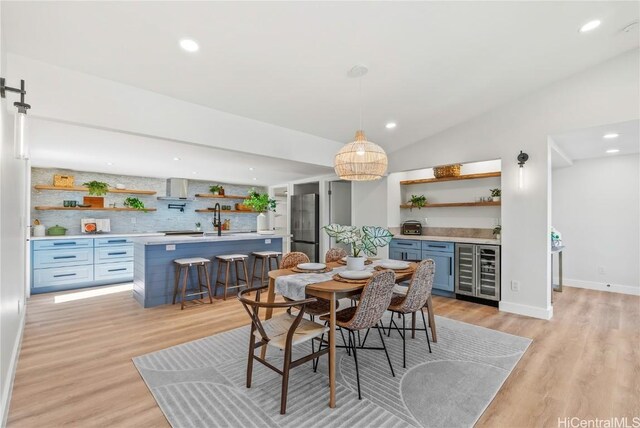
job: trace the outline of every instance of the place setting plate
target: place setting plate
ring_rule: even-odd
[[[412,271],[411,263],[402,261],[392,260],[387,260],[378,264],[375,269],[379,271],[384,270],[392,270],[399,273],[403,273]]]
[[[348,258],[344,257],[338,261],[336,262],[342,265],[346,265],[347,264],[346,259]],[[365,261],[365,265],[369,265],[372,264],[373,261],[369,259],[368,259],[366,260]]]
[[[369,271],[343,271],[334,275],[333,279],[340,282],[362,284],[367,282],[373,275],[373,273]]]
[[[290,269],[293,271],[299,273],[322,273],[331,272],[333,269],[325,264],[323,263],[302,263]]]

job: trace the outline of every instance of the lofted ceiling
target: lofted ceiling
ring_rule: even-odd
[[[570,165],[570,161],[611,156],[635,154],[640,152],[640,120],[634,120],[620,123],[604,125],[566,132],[551,136],[561,153],[555,152],[552,157],[554,168]],[[614,138],[603,138],[609,134],[619,134]],[[611,149],[618,149],[617,153],[606,153]]]
[[[358,83],[345,74],[354,64],[365,63],[370,71],[363,79],[364,127],[369,138],[391,152],[457,124],[494,107],[638,46],[638,27],[626,32],[621,29],[638,18],[639,2],[449,2],[70,2],[2,1],[2,25],[4,41],[9,52],[127,84],[227,112],[342,142],[350,141],[358,124]],[[200,51],[191,54],[180,49],[177,42],[184,37],[194,38],[200,45]],[[577,32],[581,25],[593,19],[603,20],[599,29],[583,34]],[[398,122],[395,130],[384,129],[387,121]]]
[[[30,118],[29,125],[31,164],[36,167],[50,167],[116,174],[166,178],[175,177],[238,184],[272,185],[303,179],[307,177],[334,173],[332,168],[293,161],[176,142],[67,124],[34,118]]]

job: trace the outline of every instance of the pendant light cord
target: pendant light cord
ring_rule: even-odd
[[[363,131],[363,109],[362,104],[363,106],[362,97],[362,77],[359,77],[358,81],[359,83],[359,130]]]

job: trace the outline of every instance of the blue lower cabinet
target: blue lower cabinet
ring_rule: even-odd
[[[86,284],[94,280],[93,264],[90,265],[54,268],[38,269],[34,269],[32,278],[33,292],[49,291],[53,290],[40,290],[44,288],[58,287],[58,289],[73,288],[68,286],[74,286]]]
[[[128,262],[123,262],[103,264],[95,264],[95,281],[112,281],[116,282],[131,281],[133,278],[134,264],[133,260]]]
[[[453,293],[454,289],[454,256],[453,254],[428,251],[423,251],[423,259],[430,259],[434,260],[435,266],[435,272],[433,286],[434,289],[446,291]]]
[[[392,239],[389,245],[389,259],[412,261],[417,261],[421,260],[421,241],[417,240],[401,239]]]

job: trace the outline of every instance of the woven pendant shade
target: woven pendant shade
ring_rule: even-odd
[[[384,150],[378,145],[367,140],[363,131],[360,130],[356,132],[355,141],[347,144],[336,154],[334,164],[336,174],[342,179],[354,181],[367,181],[380,179],[385,173],[387,169],[387,156]]]

